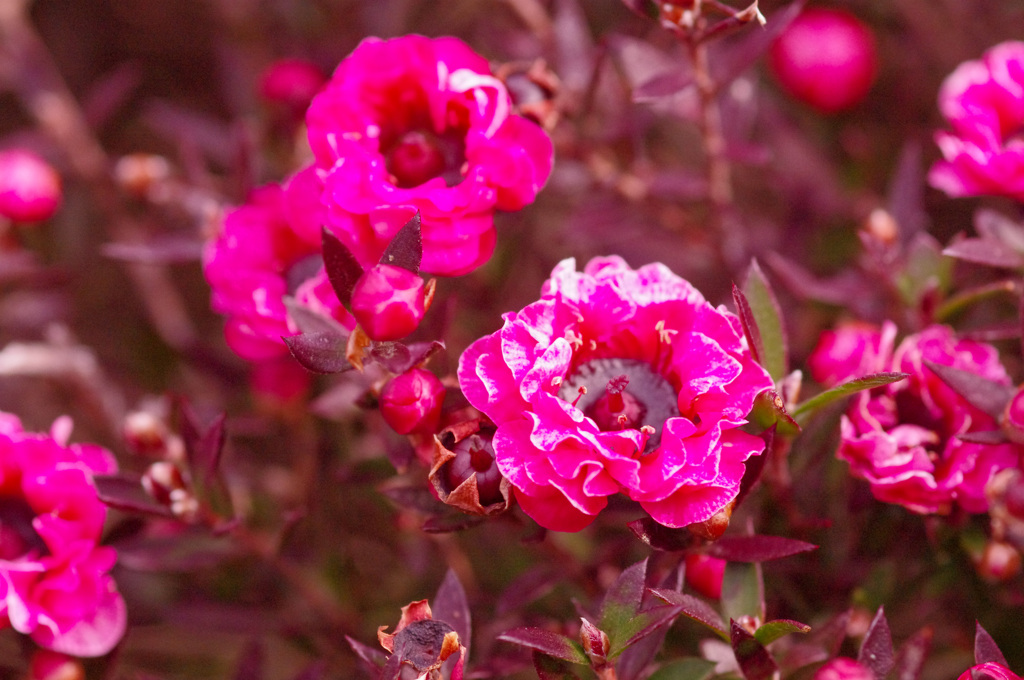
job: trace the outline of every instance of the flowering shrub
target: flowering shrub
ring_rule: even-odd
[[[323,178],[323,202],[330,225],[365,267],[375,264],[395,231],[373,219],[372,210],[386,206],[409,205],[419,210],[423,221],[423,270],[432,274],[459,275],[473,271],[490,259],[495,244],[494,210],[517,210],[532,202],[552,170],[552,143],[538,125],[511,113],[511,100],[504,84],[492,75],[486,61],[457,39],[406,36],[390,40],[366,39],[340,64],[324,90],[315,98],[307,114],[310,142]]]
[[[998,195],[1024,201],[1024,142],[1020,137],[1024,122],[1024,42],[1012,41],[999,44],[986,51],[981,59],[964,62],[946,78],[939,92],[939,108],[952,127],[952,132],[936,132],[935,140],[944,158],[932,167],[928,177],[931,185],[953,196]]]
[[[893,350],[896,328],[888,322],[880,329],[861,326],[847,327],[825,334],[810,361],[815,378],[829,385],[877,371],[898,370],[910,374],[907,381],[856,396],[841,423],[842,442],[836,455],[850,464],[853,475],[868,480],[877,499],[902,505],[918,513],[948,513],[954,501],[969,512],[986,512],[988,505],[984,487],[996,471],[1018,465],[1021,451],[1013,444],[982,444],[960,438],[967,433],[996,429],[995,420],[955,392],[926,363],[948,366],[1005,384],[1010,381],[993,346],[956,338],[947,326],[933,326],[906,338]]]
[[[109,573],[116,559],[114,549],[98,546],[107,512],[91,482],[92,474],[116,472],[116,464],[110,453],[95,445],[65,445],[67,421],[57,422],[51,435],[25,433],[17,417],[0,413],[0,615],[7,624],[45,648],[77,656],[98,656],[108,653],[120,640],[126,629],[126,607]]]
[[[740,430],[758,392],[772,386],[769,376],[751,359],[735,316],[714,308],[687,282],[657,263],[633,271],[621,258],[595,258],[578,274],[573,259],[561,262],[544,285],[540,301],[504,316],[504,328],[473,343],[460,358],[459,381],[466,398],[498,425],[493,444],[499,468],[514,486],[517,500],[538,523],[553,530],[574,531],[587,526],[607,503],[607,496],[622,491],[635,500],[659,523],[676,527],[707,520],[735,498],[746,459],[763,451],[763,441]]]

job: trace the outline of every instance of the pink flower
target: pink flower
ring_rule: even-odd
[[[291,58],[274,61],[261,75],[259,85],[259,92],[262,98],[269,103],[281,106],[301,114],[306,108],[327,79],[316,65],[303,59]]]
[[[825,113],[833,113],[852,107],[864,99],[873,84],[877,70],[877,58],[874,38],[867,26],[847,10],[828,8],[805,9],[792,23],[771,47],[769,54],[770,66],[781,86],[794,97]]]
[[[632,270],[620,257],[594,259],[579,274],[572,259],[561,262],[543,287],[541,298],[520,311],[504,314],[504,328],[473,343],[460,358],[459,382],[467,399],[498,426],[493,441],[497,463],[523,509],[540,524],[553,530],[576,531],[590,524],[614,493],[622,492],[638,502],[657,521],[673,528],[709,519],[737,496],[746,458],[763,451],[762,439],[740,431],[756,395],[773,384],[765,371],[752,360],[735,316],[708,304],[696,289],[659,263]]]
[[[319,205],[319,187],[313,168],[295,174],[284,186],[273,184],[255,190],[246,204],[227,214],[219,237],[207,244],[204,256],[204,273],[212,288],[212,307],[228,317],[225,332],[228,345],[243,358],[260,361],[287,356],[288,350],[280,337],[297,334],[300,330],[289,317],[285,302],[285,296],[293,296],[298,303],[352,328],[356,324],[338,300],[324,271],[321,253],[321,209]]]
[[[404,338],[417,328],[425,313],[425,286],[421,277],[407,269],[393,265],[379,264],[366,270],[357,281],[352,292],[352,314],[369,337],[379,341],[389,341]]]
[[[831,660],[819,668],[815,673],[812,680],[874,680],[875,676],[867,667],[852,658],[844,657],[838,657]]]
[[[412,206],[421,212],[424,250],[421,269],[437,275],[460,275],[475,270],[491,257],[495,240],[493,217],[495,210],[518,210],[531,203],[551,172],[553,143],[538,125],[510,113],[511,101],[504,84],[492,75],[487,62],[456,38],[430,38],[414,35],[385,40],[367,38],[340,64],[325,88],[314,100],[307,114],[309,138],[324,185],[323,201],[331,228],[366,268],[375,264],[400,225],[385,225],[373,219],[372,210],[387,206]]]
[[[60,177],[54,169],[40,157],[31,152],[19,149],[0,151],[0,214],[16,222],[35,222],[49,219],[59,207],[62,201],[62,191]]]
[[[1024,42],[1004,42],[990,49],[978,60],[964,62],[947,77],[938,93],[939,108],[952,127],[952,132],[936,132],[935,140],[945,159],[934,164],[929,173],[930,184],[952,196],[998,195],[1024,201],[1024,67]]]
[[[1003,665],[993,662],[986,662],[986,663],[975,665],[964,672],[957,680],[974,680],[974,678],[988,678],[992,680],[1021,680],[1021,678]]]
[[[995,419],[975,408],[924,365],[925,360],[967,371],[1008,385],[1009,380],[996,351],[991,345],[955,338],[950,328],[936,324],[904,339],[894,351],[896,327],[889,321],[880,329],[864,326],[846,327],[824,335],[809,362],[815,377],[828,385],[879,371],[898,371],[910,374],[907,380],[856,395],[841,423],[841,442],[837,456],[851,464],[851,473],[870,482],[875,497],[920,513],[947,513],[955,500],[968,512],[985,512],[989,506],[983,490],[993,473],[1018,463],[1019,448],[1011,444],[989,445],[963,441],[957,435],[969,432],[999,429]],[[858,363],[851,364],[848,352],[865,350]]]
[[[0,618],[44,648],[75,656],[97,656],[108,653],[123,636],[126,626],[126,607],[109,572],[117,559],[113,549],[98,546],[107,510],[99,500],[90,478],[93,473],[115,473],[117,465],[109,452],[95,445],[63,445],[69,424],[66,419],[58,420],[51,435],[24,433],[16,416],[0,414],[0,599]]]

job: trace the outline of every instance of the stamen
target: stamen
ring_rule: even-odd
[[[586,395],[588,390],[587,390],[586,386],[580,386],[578,389],[578,395],[576,399],[572,403],[573,406],[576,407],[582,397]]]
[[[630,425],[630,420],[628,416],[624,413],[620,413],[616,419],[621,429],[625,429]]]
[[[640,427],[641,432],[648,437],[652,436],[656,431],[654,427],[650,425],[645,424]]]
[[[563,381],[563,378],[559,376],[554,376],[551,381],[551,387],[556,388],[556,389],[560,387]]]

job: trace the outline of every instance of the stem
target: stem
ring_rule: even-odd
[[[594,669],[599,680],[617,680],[617,674],[613,665],[609,664],[600,669]]]

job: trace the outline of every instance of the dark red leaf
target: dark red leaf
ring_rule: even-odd
[[[880,607],[871,623],[862,643],[857,660],[871,671],[877,680],[884,680],[887,674],[893,669],[895,662],[891,633],[884,612],[884,608]]]
[[[410,271],[414,274],[418,274],[423,252],[420,214],[417,212],[396,234],[384,251],[380,259],[380,264],[396,266]]]
[[[225,442],[224,426],[226,417],[224,413],[219,414],[209,426],[204,427],[189,404],[184,400],[180,402],[181,421],[180,426],[190,467],[194,478],[198,475],[198,482],[203,485],[209,484],[217,474]]]
[[[462,645],[468,649],[470,645],[471,627],[471,616],[465,591],[454,571],[449,569],[432,602],[432,611],[434,619],[448,623],[458,634]]]
[[[777,424],[773,424],[761,435],[765,442],[765,449],[761,454],[750,458],[746,461],[744,474],[741,480],[740,489],[735,500],[734,509],[738,508],[755,484],[760,480],[768,458],[771,454],[771,450],[775,437]]]
[[[627,623],[639,610],[645,586],[647,560],[645,559],[622,571],[616,580],[606,593],[601,609],[598,627],[614,639],[617,629]]]
[[[93,475],[93,480],[99,500],[110,507],[132,512],[138,512],[165,517],[173,516],[168,507],[158,503],[145,491],[141,484],[140,478],[123,475]]]
[[[312,372],[322,374],[330,374],[344,372],[353,368],[352,364],[346,359],[348,338],[334,333],[322,332],[311,332],[288,337],[282,337],[292,355],[303,367]]]
[[[534,667],[540,680],[579,680],[579,677],[571,669],[567,662],[542,653],[538,651],[534,651],[533,656]]]
[[[931,649],[933,636],[933,629],[929,626],[920,630],[908,639],[900,648],[896,655],[895,668],[896,680],[919,680],[926,659]]]
[[[402,374],[412,366],[410,349],[400,342],[388,341],[386,342],[374,342],[370,350],[369,355],[374,361],[393,374]]]
[[[345,638],[351,648],[356,655],[367,664],[370,669],[376,672],[383,667],[387,660],[387,655],[382,651],[364,644],[346,634]]]
[[[916,140],[906,142],[900,154],[896,168],[889,182],[887,193],[887,208],[900,230],[900,240],[905,246],[909,244],[916,234],[924,230],[927,224],[927,215],[924,209],[924,174],[922,168],[922,151],[920,142]]]
[[[556,658],[579,664],[588,664],[589,661],[584,652],[581,644],[563,635],[544,629],[532,627],[514,628],[499,635],[496,639],[516,644],[535,650]]]
[[[996,211],[982,208],[977,211],[974,216],[974,225],[977,232],[983,239],[997,242],[1005,245],[1016,252],[1024,254],[1024,225],[1017,222]]]
[[[681,614],[708,627],[724,638],[728,639],[728,632],[725,624],[721,617],[709,604],[697,598],[674,590],[662,589],[650,589],[649,592],[656,597],[667,603],[681,608]]]
[[[769,680],[777,670],[777,665],[765,647],[758,642],[754,636],[734,620],[730,620],[730,641],[737,661],[744,676],[748,680]]]
[[[999,268],[1019,268],[1024,267],[1024,253],[1014,250],[1005,244],[995,240],[990,239],[969,238],[952,243],[942,251],[944,255],[971,262]]]
[[[1008,665],[1005,657],[989,633],[981,626],[980,622],[976,622],[976,635],[974,648],[975,664],[978,665],[991,662],[1000,664],[1005,667]]]
[[[656,550],[668,552],[683,551],[694,547],[700,540],[686,528],[676,529],[666,527],[648,517],[630,522],[626,525],[636,537]]]
[[[806,0],[798,0],[789,4],[783,9],[771,13],[767,18],[767,24],[762,28],[752,31],[737,44],[732,42],[721,43],[721,52],[713,57],[713,63],[721,63],[722,67],[716,75],[716,86],[722,90],[749,68],[764,54],[775,40],[800,13]]]
[[[734,283],[732,293],[737,309],[743,332],[750,348],[752,357],[755,361],[763,366],[765,354],[763,342],[754,314],[745,295]]]
[[[363,273],[363,268],[349,249],[332,233],[324,226],[322,232],[322,250],[325,271],[338,299],[345,305],[349,304],[354,286]]]
[[[1013,387],[996,382],[970,372],[924,360],[924,364],[946,384],[972,405],[996,419],[1000,419],[1007,404],[1013,396],[1015,391]]]
[[[709,555],[732,562],[763,562],[782,558],[817,549],[816,545],[793,539],[774,536],[755,535],[753,536],[729,536],[723,537],[708,545],[704,552]]]
[[[438,340],[430,342],[413,343],[407,346],[410,353],[409,365],[407,369],[415,366],[419,366],[423,364],[438,352],[446,349],[445,342]]]
[[[512,610],[521,608],[553,590],[557,582],[558,572],[551,567],[542,565],[528,569],[522,574],[514,579],[499,597],[495,607],[495,615],[499,617]]]
[[[285,296],[284,301],[289,317],[296,325],[301,333],[321,332],[345,337],[349,335],[348,330],[336,320],[332,318],[319,313],[299,303],[292,296]]]

